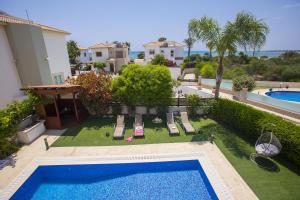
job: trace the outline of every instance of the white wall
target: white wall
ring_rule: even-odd
[[[65,37],[66,36],[65,34],[52,31],[43,30],[43,35],[46,48],[48,56],[48,60],[52,77],[53,79],[53,75],[62,73],[65,80],[69,75],[71,78],[71,71],[70,66],[67,49]],[[55,82],[55,80],[52,81]]]
[[[80,50],[80,56],[78,56],[79,61],[82,63],[86,63],[90,62],[90,55],[88,49],[84,49]],[[87,56],[84,56],[84,52],[85,54]]]
[[[159,46],[154,46],[150,47],[145,47],[145,59],[148,64],[151,61],[155,55],[160,54],[164,55],[165,58],[174,62],[179,66],[182,62],[184,60],[175,60],[176,57],[184,57],[184,48],[182,47],[164,47],[160,48]],[[150,50],[154,50],[156,54],[152,55],[149,54]],[[171,57],[171,53],[172,49],[174,51],[174,55],[175,56]]]
[[[97,49],[91,49],[91,52],[92,62],[106,62],[106,61],[109,57],[109,53],[108,48],[99,48]],[[96,54],[96,52],[102,52],[102,56],[101,57],[97,57]]]
[[[24,93],[20,90],[21,86],[21,82],[17,71],[16,66],[10,46],[7,37],[4,26],[0,25],[0,109],[5,108],[7,104],[11,103],[14,100],[24,97]]]

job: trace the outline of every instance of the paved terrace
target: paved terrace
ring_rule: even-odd
[[[46,151],[44,143],[44,139],[46,136],[50,145],[64,132],[62,131],[48,131],[30,145],[22,147],[16,156],[16,162],[14,167],[8,166],[0,170],[0,194],[4,189],[4,188],[20,174],[25,167],[29,165],[33,160],[41,158],[46,159],[48,158],[63,157],[70,159],[70,157],[75,159],[81,157],[121,156],[145,155],[166,154],[173,154],[175,153],[182,154],[205,153],[209,161],[213,166],[223,181],[225,186],[231,194],[234,199],[241,199],[248,200],[257,199],[257,197],[231,165],[217,147],[217,146],[208,142],[197,142],[181,143],[159,144],[137,145],[122,146],[76,147],[53,147]]]

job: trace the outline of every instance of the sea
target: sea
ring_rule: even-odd
[[[285,50],[272,50],[268,51],[259,51],[255,52],[255,56],[259,57],[263,56],[272,57],[277,57],[281,55],[283,53],[287,51]],[[129,55],[132,60],[136,59],[138,54],[143,51],[130,51]],[[204,55],[206,53],[208,53],[208,51],[191,51],[191,54],[195,54]],[[247,54],[248,56],[252,56],[253,54],[253,52],[252,51],[248,51]],[[188,53],[188,51],[184,51],[184,56],[186,57]],[[216,54],[216,52],[212,52],[213,56],[217,55]]]

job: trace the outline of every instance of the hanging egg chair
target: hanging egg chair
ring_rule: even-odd
[[[279,154],[282,148],[282,145],[281,145],[279,140],[278,139],[274,134],[274,128],[276,127],[274,124],[268,123],[262,128],[261,134],[257,141],[256,142],[255,147],[256,153],[252,153],[250,156],[250,157],[253,162],[255,158],[259,156],[266,157],[266,158],[273,157]]]

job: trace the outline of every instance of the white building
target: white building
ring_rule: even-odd
[[[91,46],[87,48],[80,47],[80,55],[78,58],[80,62],[84,64],[97,62],[101,62],[106,64],[106,66],[105,70],[111,72],[118,72],[121,68],[123,65],[127,65],[129,61],[128,48],[125,44],[120,43],[116,44],[112,43],[100,43]]]
[[[0,109],[5,107],[14,100],[16,100],[24,98],[24,93],[19,89],[28,86],[37,85],[62,84],[67,77],[71,75],[65,37],[71,33],[69,33],[59,29],[39,24],[23,19],[7,15],[6,13],[1,12],[0,15]]]
[[[146,63],[149,63],[153,59],[155,55],[160,54],[164,56],[167,59],[173,62],[178,66],[182,64],[184,57],[184,45],[174,41],[164,41],[162,42],[156,41],[152,42],[151,42],[144,44],[145,52],[145,59]]]

